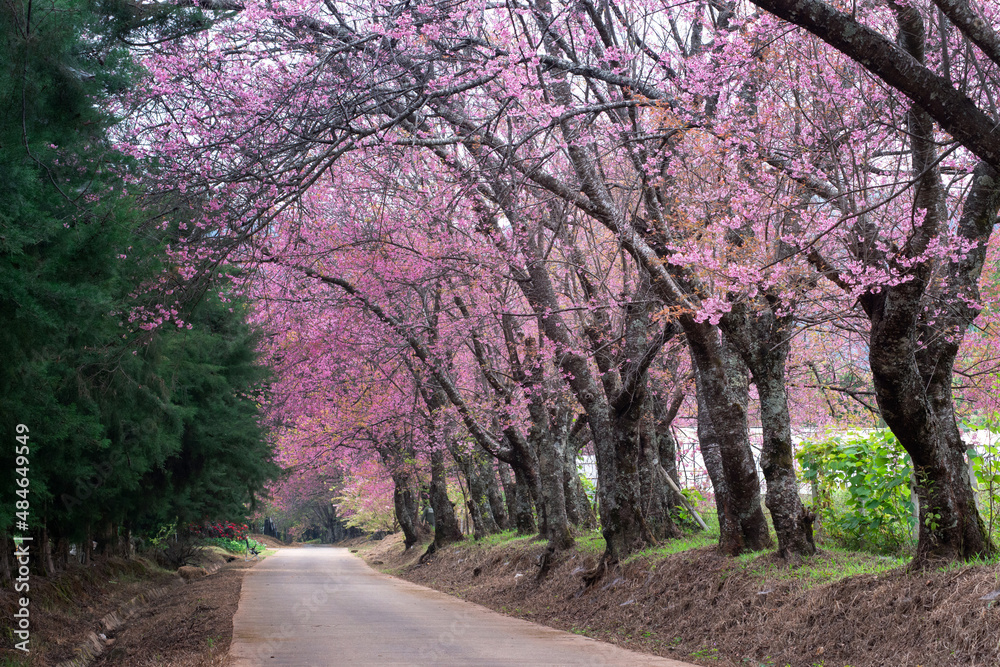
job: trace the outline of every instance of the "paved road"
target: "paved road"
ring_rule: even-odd
[[[686,667],[684,663],[626,651],[612,645],[505,616],[436,591],[379,573],[342,548],[302,548],[281,550],[247,572],[235,621],[231,654],[235,667],[280,666],[339,667],[427,666],[498,667],[556,665],[582,665],[628,667]]]

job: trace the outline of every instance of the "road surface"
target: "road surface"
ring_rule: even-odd
[[[627,667],[686,667],[686,663],[627,651],[599,641],[511,618],[433,590],[376,572],[343,548],[306,547],[280,550],[246,573],[235,621],[230,654],[234,667],[341,667],[425,666],[500,667],[555,665],[579,665]]]

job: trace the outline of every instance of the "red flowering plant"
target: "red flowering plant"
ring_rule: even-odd
[[[249,532],[249,528],[247,524],[235,524],[231,522],[218,522],[212,523],[204,522],[201,524],[189,524],[189,530],[191,534],[198,537],[211,538],[225,538],[240,541],[245,540],[248,536]]]

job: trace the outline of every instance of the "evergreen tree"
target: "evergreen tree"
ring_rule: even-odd
[[[18,423],[29,427],[30,525],[43,546],[51,537],[65,554],[69,541],[115,543],[124,530],[178,520],[238,519],[266,482],[276,474],[272,447],[257,419],[265,375],[256,362],[253,337],[244,322],[243,312],[209,296],[189,305],[189,328],[149,332],[128,330],[127,314],[138,305],[133,295],[164,263],[165,236],[152,234],[143,222],[158,212],[145,210],[130,190],[141,191],[140,167],[115,150],[108,136],[116,119],[107,113],[109,97],[138,74],[125,51],[110,45],[115,23],[101,20],[92,6],[78,0],[49,0],[48,5],[9,3],[0,6],[0,228],[0,425],[5,443],[13,445]],[[0,465],[0,557],[9,558],[10,544],[5,538],[14,526],[15,476],[12,445]]]

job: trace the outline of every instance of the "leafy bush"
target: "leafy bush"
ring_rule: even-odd
[[[968,449],[967,453],[971,461],[976,477],[978,494],[984,520],[991,535],[996,536],[1000,533],[1000,440],[991,439],[985,444],[981,445],[979,450],[973,447]],[[986,428],[993,434],[1000,433],[1000,424],[990,422]]]
[[[913,526],[916,522],[910,490],[912,467],[909,456],[888,429],[866,433],[857,433],[804,443],[797,455],[803,470],[803,479],[811,483],[814,492],[813,506],[827,535],[848,548],[861,549],[882,553],[902,553],[913,545]]]
[[[337,514],[343,518],[347,527],[355,527],[369,533],[382,531],[393,532],[398,529],[394,509],[391,479],[387,478],[385,470],[375,462],[364,462],[343,478],[338,495],[334,500]]]
[[[151,535],[147,538],[147,542],[150,548],[154,550],[160,550],[166,548],[169,542],[176,535],[176,522],[160,526],[155,535]]]
[[[252,547],[256,549],[259,553],[264,551],[267,546],[250,538],[239,540],[226,537],[210,537],[201,539],[201,543],[208,546],[216,546],[226,550],[232,553],[243,554],[247,552],[247,542]]]

